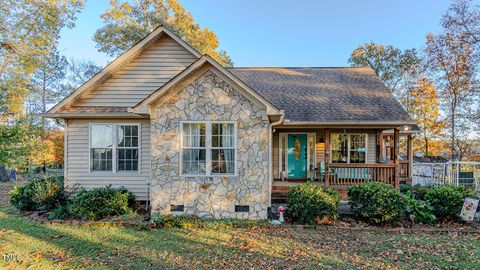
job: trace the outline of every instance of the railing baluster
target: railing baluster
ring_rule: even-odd
[[[395,173],[395,169],[393,164],[327,164],[326,181],[326,186],[334,185],[335,186],[347,186],[361,184],[370,181],[382,182],[391,185],[395,185],[395,181],[394,177]]]

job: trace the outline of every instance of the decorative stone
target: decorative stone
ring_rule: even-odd
[[[268,138],[268,117],[265,108],[260,108],[234,88],[211,72],[207,71],[172,97],[157,106],[151,118],[151,165],[153,178],[151,182],[150,194],[152,209],[163,214],[170,214],[170,205],[185,205],[185,214],[197,215],[202,218],[236,218],[263,219],[267,218],[268,196]],[[194,121],[233,121],[237,123],[237,174],[234,178],[229,176],[197,177],[180,177],[180,156],[181,152],[180,137],[180,121]],[[239,213],[235,212],[235,205],[249,205],[251,211]]]

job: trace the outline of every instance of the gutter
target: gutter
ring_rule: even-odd
[[[272,173],[273,167],[273,127],[282,123],[284,119],[284,112],[282,109],[280,112],[280,119],[277,121],[269,124],[269,169],[268,167],[269,183],[268,196],[269,200],[268,203],[268,207],[271,207],[272,192],[273,178],[273,171]]]
[[[403,125],[409,125],[416,124],[416,122],[412,120],[413,121],[356,121],[347,120],[329,121],[324,122],[308,121],[290,121],[289,119],[285,119],[285,121],[284,125],[287,126],[294,126],[298,125],[313,126],[311,125],[318,126],[324,126],[328,127],[335,126],[344,126],[349,125],[347,126],[364,125],[390,125],[394,126]]]

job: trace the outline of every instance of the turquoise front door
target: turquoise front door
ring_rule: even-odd
[[[307,178],[307,134],[288,134],[288,150],[287,154],[288,170],[288,178]]]

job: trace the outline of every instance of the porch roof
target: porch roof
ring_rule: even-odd
[[[285,111],[285,118],[293,122],[314,122],[318,123],[327,122],[395,122],[407,124],[413,124],[414,122],[403,108],[377,76],[371,68],[365,67],[340,67],[336,68],[326,67],[241,67],[229,69],[232,73],[277,107]]]

